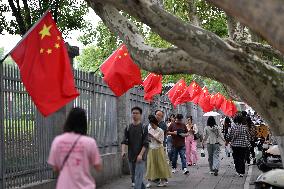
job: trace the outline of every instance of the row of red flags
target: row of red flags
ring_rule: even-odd
[[[203,110],[205,112],[209,112],[215,109],[216,110],[221,110],[225,115],[229,116],[233,116],[236,114],[237,110],[236,106],[232,100],[228,100],[221,94],[219,92],[215,94],[210,94],[207,88],[205,87],[201,88],[194,80],[189,86],[187,86],[185,80],[181,79],[169,90],[168,95],[169,98],[171,102],[174,106],[176,106],[180,104],[188,102],[192,102],[199,105]]]
[[[162,92],[162,76],[152,73],[150,73],[143,82],[142,79],[140,69],[133,61],[130,56],[125,45],[121,45],[102,65],[100,69],[104,75],[103,79],[114,93],[116,96],[120,96],[136,85],[143,85],[145,94],[144,95],[144,100],[151,101],[154,96]],[[232,116],[238,111],[235,105],[232,100],[227,100],[224,96],[219,93],[214,95],[209,93],[207,87],[201,88],[194,80],[188,87],[185,82],[182,78],[169,90],[168,95],[171,102],[175,107],[180,104],[188,102],[192,102],[199,105],[205,113],[214,110],[222,110],[225,115]]]
[[[47,11],[40,19],[27,33],[17,45],[10,53],[11,56],[17,64],[20,70],[21,77],[27,91],[38,109],[44,116],[48,116],[79,96],[79,93],[75,87],[73,73],[65,44],[61,34],[57,27],[55,22],[52,18],[51,12]],[[140,69],[132,60],[125,45],[123,43],[100,67],[101,71],[104,75],[104,80],[116,96],[120,96],[136,85],[143,85],[145,92],[144,100],[151,101],[154,95],[162,93],[162,76],[150,73],[143,82],[142,79]],[[167,93],[174,106],[191,101],[201,106],[205,112],[209,111],[215,108],[220,109],[226,114],[232,116],[237,111],[232,101],[225,100],[223,96],[218,93],[211,96],[206,88],[202,89],[194,82],[187,87],[185,81],[181,80]]]

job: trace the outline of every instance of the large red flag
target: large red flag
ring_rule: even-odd
[[[102,64],[100,68],[102,72],[104,75],[103,79],[105,82],[110,88],[116,96],[120,96],[136,85],[138,85],[142,84],[142,81],[140,69],[133,61],[131,58],[125,45],[123,44]]]
[[[186,87],[186,82],[182,79],[180,80],[169,90],[168,95],[169,98],[171,102],[174,106],[175,108],[177,104],[176,105],[176,100],[185,92],[187,85]]]
[[[11,52],[11,56],[17,64],[20,70],[21,77],[26,89],[36,106],[43,115],[46,116],[56,111],[78,96],[79,94],[75,87],[74,80],[68,54],[60,32],[55,23],[50,12],[47,12],[27,33],[15,48]]]
[[[185,92],[176,100],[176,104],[181,104],[186,102],[190,102],[191,101],[202,92],[202,89],[194,80],[187,88]]]
[[[214,108],[213,104],[212,106],[210,102],[213,97],[214,96],[210,94],[206,94],[208,95],[202,97],[201,99],[200,97],[199,103],[198,103],[201,108],[202,108],[205,113],[208,112],[212,111]]]
[[[201,89],[203,90],[192,100],[193,103],[198,104],[200,99],[201,98],[202,98],[209,94],[208,90],[205,86]]]
[[[147,101],[151,101],[154,95],[159,94],[161,93],[162,89],[162,75],[158,75],[153,73],[150,73],[145,79],[143,82],[144,90],[145,94],[144,95],[144,99]]]
[[[217,111],[218,110],[219,110],[222,104],[225,99],[225,97],[218,92],[218,93],[215,94],[211,99],[211,105],[213,105]]]

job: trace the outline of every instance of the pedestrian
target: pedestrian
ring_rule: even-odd
[[[213,116],[210,116],[207,121],[207,125],[204,129],[204,138],[202,142],[203,149],[204,147],[204,143],[207,143],[208,159],[210,171],[209,173],[218,176],[219,169],[220,165],[220,158],[219,160],[220,152],[220,147],[222,143],[222,141],[225,141],[223,137],[221,132],[221,128],[217,125],[215,120]]]
[[[233,151],[233,155],[235,167],[237,174],[241,177],[243,177],[245,173],[245,162],[247,151],[250,146],[250,137],[248,129],[244,124],[243,126],[243,118],[242,114],[239,113],[235,116],[234,121],[234,125],[233,123],[230,131],[228,135],[227,142],[231,142],[232,149]]]
[[[71,110],[68,116],[64,126],[64,133],[58,136],[53,140],[50,151],[48,162],[53,168],[53,170],[59,173],[56,186],[57,189],[67,188],[70,189],[92,189],[96,188],[95,181],[91,175],[90,171],[90,167],[94,167],[97,171],[101,171],[102,167],[102,163],[98,148],[95,139],[90,137],[86,136],[87,132],[87,119],[86,114],[84,109],[77,107]]]
[[[248,115],[246,118],[246,122],[250,136],[250,145],[247,155],[247,164],[250,165],[251,163],[251,158],[252,160],[252,164],[256,164],[255,154],[254,149],[256,146],[256,138],[257,140],[256,134],[256,130],[255,126],[252,121],[250,117]]]
[[[186,138],[185,136],[186,155],[187,165],[189,166],[196,165],[198,159],[197,150],[197,144],[196,140],[198,140],[198,138],[193,137],[196,136],[198,132],[198,128],[197,128],[196,124],[193,124],[192,116],[188,116],[190,117],[187,117],[187,123],[186,125],[189,132],[189,134]]]
[[[229,132],[231,128],[231,121],[229,117],[226,117],[224,121],[222,132],[224,135],[224,139],[226,139]],[[226,144],[225,153],[226,151],[226,156],[229,157],[231,156],[231,149],[229,143],[227,146]]]
[[[128,158],[131,175],[132,186],[136,189],[145,189],[145,185],[143,180],[144,176],[145,169],[146,163],[147,151],[149,143],[148,140],[148,130],[147,126],[144,126],[142,122],[142,109],[139,107],[134,107],[131,109],[132,117],[132,123],[127,126],[126,127],[124,131],[124,137],[122,143],[122,157],[124,158],[126,155],[126,146],[128,146]]]
[[[186,126],[183,122],[183,115],[181,114],[177,114],[176,119],[176,121],[169,126],[168,131],[168,135],[169,133],[172,137],[172,145],[173,143],[172,152],[172,173],[176,173],[177,163],[178,154],[179,154],[181,159],[182,165],[183,174],[188,174],[189,172],[187,169],[185,153],[185,137],[189,135],[188,130]]]
[[[155,112],[155,116],[159,123],[158,122],[158,127],[162,129],[164,133],[164,138],[163,145],[166,149],[166,136],[167,136],[166,134],[167,130],[167,126],[165,122],[164,121],[164,112],[161,110],[156,110]]]
[[[162,187],[166,186],[166,180],[171,176],[168,164],[167,165],[166,157],[163,145],[164,139],[164,131],[160,128],[158,126],[158,122],[157,118],[153,115],[149,115],[148,119],[151,126],[151,128],[148,133],[149,139],[150,139],[148,156],[147,157],[147,167],[146,178],[151,181],[158,180],[159,184],[157,186]],[[147,185],[147,189],[151,186],[150,181]]]
[[[170,164],[172,163],[172,136],[167,133],[167,148],[168,156]],[[168,124],[167,125],[167,131],[171,124],[173,124],[175,121],[175,115],[173,114],[172,113],[169,119],[170,119],[170,120]]]

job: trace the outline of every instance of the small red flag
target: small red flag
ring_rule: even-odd
[[[225,99],[225,97],[221,94],[219,92],[215,94],[211,99],[211,105],[213,105],[217,111],[218,110],[219,110],[222,104]]]
[[[224,114],[231,117],[235,115],[237,113],[237,109],[236,106],[232,100],[227,100],[225,99],[222,104],[220,109],[222,110]]]
[[[213,97],[213,95],[209,94],[207,94],[207,95],[201,98],[200,97],[199,103],[198,103],[201,108],[202,108],[205,113],[208,112],[212,111],[214,108],[213,104],[212,106],[210,102]]]
[[[201,98],[202,98],[209,94],[208,90],[205,86],[201,89],[203,90],[199,93],[200,94],[196,96],[192,101],[193,103],[198,104],[200,99]]]
[[[144,95],[144,99],[147,101],[151,101],[154,95],[159,94],[162,92],[162,75],[157,75],[153,73],[150,73],[145,79],[143,82],[144,90],[145,94]]]
[[[142,81],[140,69],[133,61],[130,56],[126,47],[123,43],[101,66],[100,68],[102,72],[104,75],[103,79],[105,82],[110,88],[116,96],[120,96],[136,85],[138,85],[142,84]]]
[[[187,88],[185,92],[176,100],[176,104],[181,104],[186,102],[190,102],[191,101],[202,92],[202,89],[194,80]]]
[[[180,80],[169,90],[168,95],[169,98],[171,102],[174,106],[175,108],[177,104],[176,105],[176,101],[185,91],[187,87],[186,84],[186,82],[182,79]]]
[[[31,29],[11,52],[11,56],[17,64],[20,70],[21,77],[26,89],[36,106],[43,115],[46,116],[56,111],[72,100],[76,98],[79,94],[75,87],[74,80],[68,54],[60,32],[55,23],[50,12],[47,12]]]

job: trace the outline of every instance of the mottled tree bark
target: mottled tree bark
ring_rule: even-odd
[[[284,4],[282,0],[249,0],[207,0],[207,1],[224,10],[228,14],[239,20],[241,22],[266,39],[272,46],[276,48],[284,54],[284,32],[283,28],[284,24]]]

